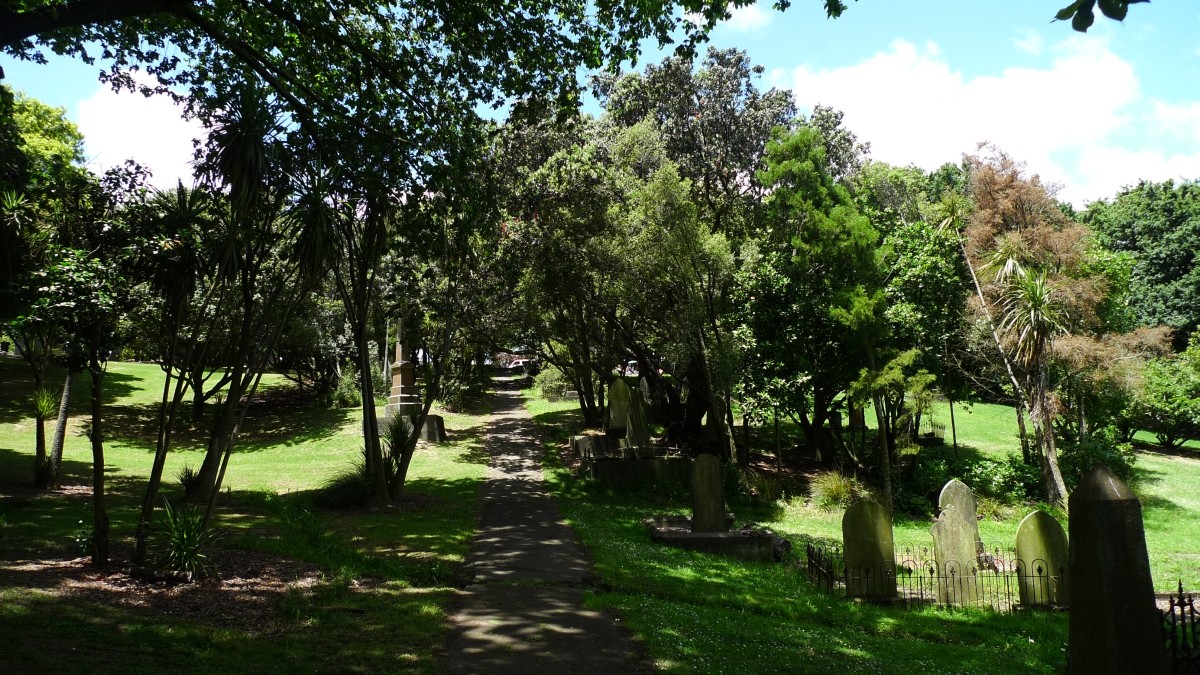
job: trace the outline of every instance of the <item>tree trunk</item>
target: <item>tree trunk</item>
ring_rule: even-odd
[[[1040,461],[1047,500],[1050,504],[1066,509],[1067,504],[1067,490],[1059,466],[1052,422],[1049,405],[1048,376],[1045,367],[1039,369],[1040,375],[1038,382],[1033,388],[1036,397],[1031,415],[1041,451]]]
[[[155,455],[135,534],[135,541],[132,559],[135,564],[144,564],[146,555],[146,546],[149,533],[149,526],[156,503],[166,459],[170,444],[175,415],[186,391],[185,385],[186,381],[181,372],[175,379],[175,391],[170,395],[170,388],[172,368],[168,366],[164,379],[164,384],[159,413]]]
[[[48,467],[47,448],[45,428],[45,419],[40,410],[35,413],[35,452],[34,475],[34,485],[39,489],[46,489],[48,478]]]
[[[91,377],[91,441],[93,460],[93,547],[92,564],[98,566],[107,566],[109,559],[109,522],[105,500],[105,472],[103,439],[102,386],[104,371],[100,362],[98,349],[92,348],[89,366]]]
[[[73,381],[73,371],[68,367],[61,398],[54,436],[50,450],[49,460],[47,468],[47,487],[53,489],[59,486],[61,479],[61,468],[63,452],[65,441],[65,432],[68,419],[72,385]]]

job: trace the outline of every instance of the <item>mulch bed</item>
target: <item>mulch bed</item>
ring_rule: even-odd
[[[144,580],[130,575],[119,562],[106,569],[91,567],[89,559],[0,561],[0,586],[20,586],[74,601],[116,606],[156,616],[170,616],[186,622],[238,630],[253,634],[271,634],[280,629],[278,608],[288,591],[310,589],[320,579],[317,566],[266,553],[214,548],[209,554],[218,573],[192,583],[180,583]]]

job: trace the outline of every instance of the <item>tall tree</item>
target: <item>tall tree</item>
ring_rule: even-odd
[[[1132,255],[1132,263],[1125,300],[1137,324],[1143,326],[1167,325],[1177,331],[1175,347],[1181,351],[1200,324],[1200,183],[1167,181],[1160,183],[1143,181],[1122,191],[1114,198],[1091,203],[1082,218],[1098,232],[1102,244],[1111,251]]]

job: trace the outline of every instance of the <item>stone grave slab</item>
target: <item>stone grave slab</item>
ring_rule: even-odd
[[[978,571],[976,547],[977,525],[973,516],[968,519],[954,504],[948,504],[934,522],[931,530],[934,543],[934,554],[937,567],[938,602],[948,605],[969,605],[978,602],[979,595],[975,577]]]
[[[875,600],[890,600],[896,596],[897,588],[894,545],[891,518],[886,508],[874,501],[864,500],[853,504],[845,511],[842,521],[843,550],[846,573],[847,597]]]
[[[1022,520],[1017,530],[1016,541],[1017,570],[1020,601],[1023,607],[1066,606],[1068,598],[1068,541],[1065,531],[1054,517],[1042,511],[1033,511]]]

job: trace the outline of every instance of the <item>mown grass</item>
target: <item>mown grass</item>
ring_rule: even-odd
[[[317,585],[273,598],[276,608],[270,633],[210,625],[124,603],[71,599],[41,585],[44,580],[5,568],[12,560],[78,558],[77,533],[89,526],[91,454],[83,424],[87,411],[87,376],[77,378],[64,457],[65,484],[83,487],[45,494],[32,491],[33,422],[22,406],[31,388],[25,364],[0,357],[0,633],[8,638],[0,655],[0,672],[92,672],[107,667],[116,672],[302,672],[433,671],[435,649],[443,640],[446,615],[475,526],[479,490],[486,465],[481,443],[486,416],[443,413],[452,442],[421,447],[413,458],[403,503],[374,510],[314,510],[310,497],[327,479],[350,466],[361,454],[361,412],[317,407],[292,394],[283,378],[264,377],[266,394],[252,406],[228,468],[216,519],[222,547],[262,551],[317,565],[322,574]],[[127,556],[153,452],[154,416],[163,376],[155,365],[112,363],[106,378],[106,413],[111,421],[105,445],[114,556]],[[203,424],[184,427],[164,473],[164,496],[174,502],[183,496],[176,475],[183,466],[202,462]],[[232,592],[226,602],[249,601]]]
[[[654,513],[687,513],[687,501],[650,493],[614,494],[597,488],[560,467],[547,473],[565,515],[594,556],[602,590],[589,596],[592,607],[615,610],[648,648],[664,672],[944,672],[1059,672],[1065,668],[1067,616],[1059,613],[997,614],[983,611],[901,610],[852,603],[828,597],[808,584],[798,566],[802,552],[785,565],[747,563],[653,545],[640,521]],[[1200,588],[1200,510],[1194,486],[1200,484],[1200,460],[1141,451],[1135,485],[1142,502],[1156,588],[1170,591],[1182,579],[1186,588]],[[731,505],[742,521],[760,522],[783,535],[801,548],[806,541],[840,542],[841,511],[818,509],[801,498]],[[955,411],[960,452],[992,458],[1020,451],[1013,411],[1001,406],[979,404]],[[527,405],[538,422],[552,428],[554,441],[546,447],[551,464],[568,436],[579,427],[579,414],[572,405],[532,400]],[[980,521],[981,537],[991,546],[1012,547],[1018,523],[1030,509],[1014,509],[1003,518]],[[897,546],[931,546],[929,519],[900,516],[894,526]],[[939,420],[948,424],[948,410],[941,410]]]

